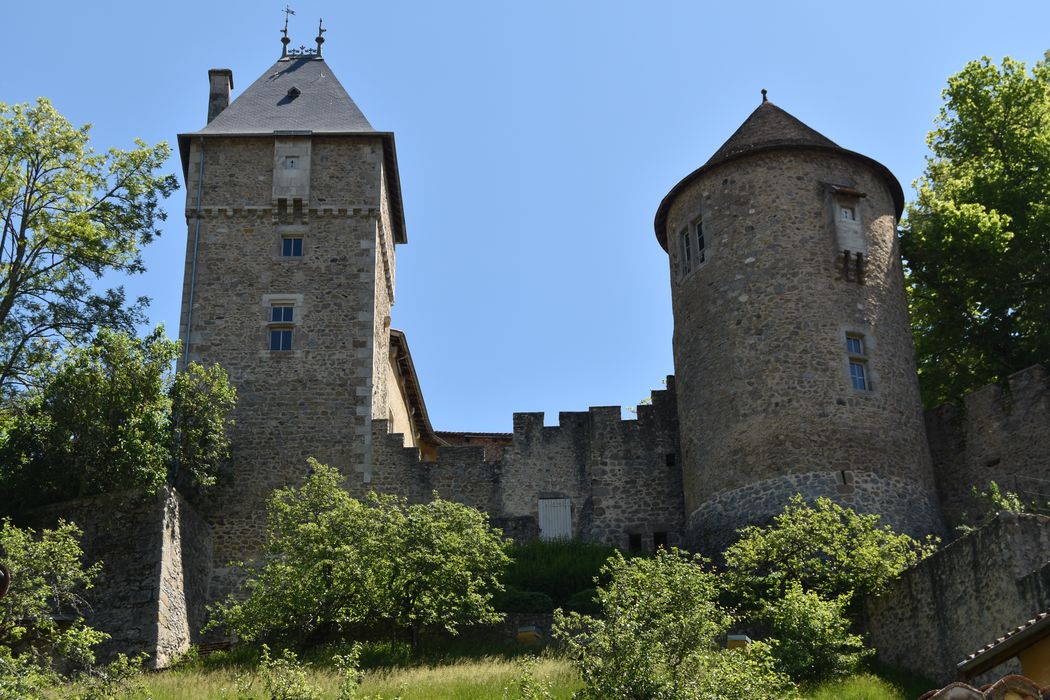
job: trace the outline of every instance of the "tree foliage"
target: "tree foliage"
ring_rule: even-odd
[[[826,599],[855,594],[867,595],[881,592],[888,582],[902,571],[932,553],[936,547],[936,539],[929,537],[924,541],[893,532],[889,526],[881,525],[879,515],[861,515],[826,498],[819,498],[810,506],[797,494],[779,515],[767,527],[749,526],[740,530],[740,539],[726,550],[725,557],[729,587],[739,595],[745,608],[760,611],[765,602],[783,597],[796,581],[805,591],[814,591]]]
[[[35,104],[0,105],[0,375],[0,394],[8,395],[24,386],[35,366],[53,356],[57,348],[89,339],[100,326],[130,330],[142,319],[143,298],[128,308],[122,287],[95,293],[90,282],[108,272],[142,272],[140,248],[158,234],[157,224],[165,218],[158,202],[178,188],[175,176],[156,174],[171,152],[166,143],[151,147],[138,140],[132,150],[112,149],[101,155],[89,147],[89,126],[75,128],[55,110],[49,101],[41,97]]]
[[[268,501],[268,527],[263,559],[249,570],[246,600],[233,596],[216,610],[212,626],[221,625],[247,640],[272,638],[309,643],[328,637],[343,635],[356,625],[368,624],[412,632],[414,641],[422,629],[440,627],[454,634],[461,625],[497,621],[500,617],[492,607],[492,596],[501,589],[500,577],[508,560],[500,531],[489,526],[485,514],[466,506],[437,498],[425,504],[411,504],[399,497],[370,494],[366,502],[355,500],[341,486],[342,478],[336,470],[311,460],[311,472],[302,487],[278,489]]]
[[[82,668],[95,662],[93,647],[108,638],[107,634],[88,627],[83,620],[84,592],[92,586],[101,569],[99,563],[86,568],[82,561],[83,554],[78,541],[81,531],[74,524],[62,522],[54,530],[46,529],[38,535],[33,530],[18,528],[5,519],[0,525],[0,556],[12,572],[13,583],[7,595],[0,600],[0,690],[12,691],[7,697],[34,697],[38,691],[55,680],[59,671],[71,668]]]
[[[167,340],[160,327],[143,339],[103,328],[89,346],[73,348],[56,367],[40,371],[38,383],[16,400],[0,450],[0,505],[15,508],[118,490],[137,488],[153,493],[179,470],[186,484],[210,485],[218,465],[228,456],[227,426],[236,395],[221,367],[204,368],[192,364],[176,377],[171,368],[178,352],[178,342]]]
[[[701,558],[676,550],[660,549],[653,558],[626,559],[617,552],[602,569],[610,583],[598,587],[597,594],[603,614],[599,617],[556,611],[554,634],[563,641],[586,686],[577,697],[597,700],[611,697],[642,700],[690,700],[704,698],[784,698],[791,681],[776,670],[767,645],[754,644],[749,653],[719,649],[719,639],[733,621],[729,612],[718,604],[720,581]]]
[[[943,106],[927,141],[931,151],[924,175],[915,183],[919,198],[909,206],[903,225],[902,244],[923,399],[929,405],[945,402],[992,381],[1002,381],[1011,373],[1050,358],[1050,268],[1044,262],[1050,255],[1050,64],[1044,59],[1028,71],[1024,63],[1007,58],[997,67],[987,57],[972,62],[948,81]]]

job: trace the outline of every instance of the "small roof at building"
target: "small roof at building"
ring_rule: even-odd
[[[687,176],[675,186],[662,201],[656,214],[654,225],[657,238],[663,248],[667,250],[666,220],[671,206],[677,195],[695,179],[725,163],[754,154],[777,150],[815,150],[841,154],[862,161],[884,177],[895,203],[897,218],[902,215],[904,203],[903,191],[898,181],[886,167],[866,156],[843,148],[777,106],[765,99],[763,90],[763,101],[719,149],[708,160],[705,164]]]
[[[957,665],[959,676],[965,679],[974,677],[994,668],[1003,662],[1018,655],[1022,651],[1050,635],[1050,610],[1041,613],[969,655]]]
[[[293,56],[280,59],[268,69],[209,124],[194,134],[249,134],[272,133],[276,131],[307,131],[317,134],[377,133],[323,59],[316,56]]]

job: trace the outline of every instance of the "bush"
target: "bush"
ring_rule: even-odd
[[[588,615],[595,615],[600,614],[601,608],[597,596],[597,590],[593,587],[578,592],[570,596],[565,606],[568,610]]]
[[[411,631],[414,649],[422,628],[439,627],[454,635],[463,624],[496,622],[501,618],[492,607],[492,596],[501,589],[499,578],[508,560],[500,531],[489,527],[487,516],[474,509],[437,498],[425,504],[409,504],[402,497],[370,495],[366,504],[352,498],[341,486],[342,478],[336,470],[311,460],[312,472],[302,487],[276,490],[268,502],[268,527],[263,560],[249,570],[246,600],[234,595],[213,610],[214,618],[209,627],[221,625],[246,640],[273,638],[309,644],[344,635],[355,625],[366,624],[397,631]]]
[[[544,593],[528,591],[522,591],[510,588],[494,596],[493,605],[499,612],[522,613],[549,613],[553,611],[554,604],[550,596]]]
[[[765,603],[783,597],[795,581],[805,590],[814,591],[826,598],[848,595],[864,596],[881,592],[888,582],[902,571],[935,551],[937,539],[930,537],[921,542],[881,525],[879,515],[860,515],[825,498],[819,498],[811,505],[805,503],[800,495],[796,495],[770,525],[765,527],[751,526],[740,529],[740,539],[725,551],[728,588],[738,596],[745,609],[756,612],[762,609]]]
[[[797,681],[819,681],[856,672],[863,658],[872,655],[873,650],[866,649],[860,636],[850,633],[850,623],[845,614],[849,599],[847,595],[828,600],[813,592],[805,592],[798,582],[793,582],[782,599],[767,602],[763,615],[773,638],[771,645],[779,669]]]
[[[704,559],[676,550],[660,549],[653,558],[626,559],[617,553],[601,571],[610,583],[596,589],[603,616],[598,618],[572,613],[555,612],[555,636],[565,642],[568,652],[586,687],[576,696],[582,700],[600,700],[611,697],[662,700],[691,700],[744,697],[770,700],[783,698],[791,686],[788,678],[775,670],[763,646],[753,655],[721,650],[717,642],[732,622],[729,613],[718,604],[719,582],[715,574],[706,568]]]
[[[574,540],[562,540],[546,541],[536,539],[523,544],[512,546],[508,552],[512,560],[502,580],[507,588],[545,593],[552,599],[555,607],[565,607],[572,596],[579,591],[593,587],[601,569],[617,549],[611,546]]]

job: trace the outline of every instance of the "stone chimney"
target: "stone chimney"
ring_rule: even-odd
[[[212,69],[208,71],[210,87],[208,110],[208,124],[229,105],[231,92],[233,85],[232,70],[224,68],[222,69]]]

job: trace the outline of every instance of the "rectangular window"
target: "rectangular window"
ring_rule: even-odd
[[[288,328],[270,329],[270,351],[290,351],[292,348],[292,329]]]
[[[863,342],[862,337],[848,335],[846,339],[847,345],[847,350],[850,355],[864,355]]]
[[[668,548],[668,532],[653,532],[653,544],[654,550],[661,548]]]
[[[283,305],[275,305],[271,306],[271,314],[270,323],[293,323],[293,317],[294,307],[291,305],[281,304]]]
[[[866,367],[866,363],[862,361],[850,359],[850,375],[853,388],[859,390],[868,390],[868,385]]]
[[[642,552],[642,535],[638,533],[632,533],[628,535],[628,551],[633,552]]]
[[[692,269],[693,264],[692,253],[691,231],[687,229],[680,232],[681,260],[681,273],[683,276],[689,273]]]
[[[856,211],[854,207],[848,206],[840,206],[840,215],[842,220],[851,221],[856,221]]]
[[[697,220],[693,225],[696,239],[697,259],[698,263],[703,263],[705,260],[705,243],[702,222],[701,220]]]
[[[286,237],[282,239],[282,250],[281,255],[284,257],[301,257],[303,254],[303,239],[298,237]]]

